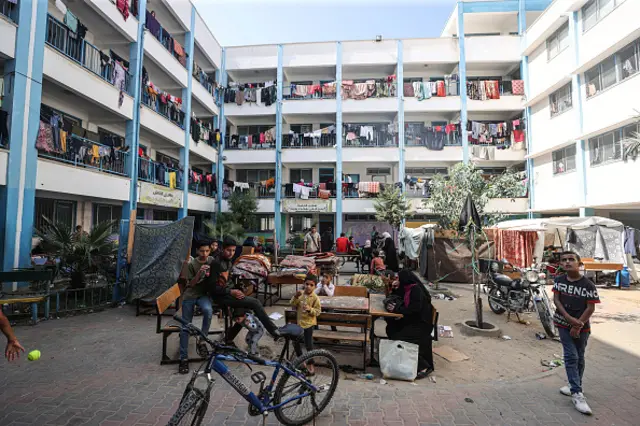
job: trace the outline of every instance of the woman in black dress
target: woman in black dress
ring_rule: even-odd
[[[397,252],[393,239],[389,233],[387,231],[381,235],[384,237],[383,250],[385,253],[385,262],[387,269],[394,272],[398,272],[399,268]]]

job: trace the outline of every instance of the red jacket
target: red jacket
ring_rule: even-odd
[[[336,241],[336,252],[340,253],[344,253],[348,252],[348,238],[344,237],[339,237]]]

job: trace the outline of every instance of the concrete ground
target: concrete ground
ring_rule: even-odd
[[[320,425],[638,425],[640,416],[639,382],[640,372],[640,291],[601,290],[602,301],[593,320],[593,333],[589,342],[585,380],[585,392],[595,414],[590,418],[575,411],[569,398],[559,395],[558,388],[566,382],[564,369],[546,370],[539,361],[562,353],[559,343],[552,340],[536,340],[535,332],[542,330],[535,318],[529,318],[531,324],[506,323],[506,317],[487,313],[485,317],[513,339],[465,337],[455,324],[473,315],[469,286],[449,285],[450,290],[461,297],[454,301],[438,300],[434,302],[441,315],[441,322],[454,328],[454,339],[441,339],[436,345],[448,345],[466,354],[470,360],[452,363],[436,356],[436,384],[428,380],[412,383],[392,381],[380,385],[378,370],[370,369],[377,377],[374,381],[361,380],[355,375],[343,373],[334,400],[316,421]],[[27,350],[40,349],[43,355],[39,361],[29,362],[24,358],[15,363],[0,362],[0,425],[165,425],[176,408],[188,378],[177,374],[177,365],[160,365],[161,337],[154,333],[156,318],[148,316],[135,317],[133,307],[126,306],[97,313],[44,322],[32,327],[17,327],[16,332]],[[248,416],[246,403],[223,380],[217,380],[204,424],[211,425],[259,425],[262,419]],[[249,369],[239,365],[233,367],[235,373],[249,383]],[[339,364],[351,363],[346,353],[337,352]],[[277,351],[277,345],[265,337],[262,343]],[[267,424],[279,424],[274,416],[269,416]],[[177,348],[175,337],[170,350],[174,354]]]

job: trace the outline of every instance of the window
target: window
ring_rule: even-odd
[[[602,164],[618,160],[622,158],[622,146],[621,141],[623,134],[623,129],[618,129],[593,138],[589,139],[590,163],[591,166]]]
[[[302,124],[300,125],[291,125],[289,129],[295,133],[300,134],[308,133],[312,132],[312,125],[310,124]]]
[[[408,175],[418,177],[423,177],[432,176],[438,174],[447,174],[448,172],[447,168],[426,168],[405,168],[405,174]]]
[[[241,136],[252,135],[261,133],[265,132],[274,127],[274,125],[264,125],[260,126],[238,126],[237,129],[237,134]]]
[[[123,207],[105,204],[93,204],[93,216],[92,225],[95,226],[100,223],[104,222],[117,221],[119,222],[121,218],[122,208]],[[117,233],[119,229],[119,223],[115,223],[112,228],[112,233]]]
[[[374,222],[377,221],[375,215],[359,214],[346,214],[345,217],[345,221],[353,222],[356,221],[368,222],[370,221]]]
[[[291,82],[291,85],[313,85],[313,81],[298,81],[296,82]]]
[[[387,167],[385,168],[367,168],[366,171],[366,175],[391,175],[391,169]]]
[[[552,35],[547,39],[547,50],[548,60],[552,59],[565,49],[569,44],[569,27],[568,22],[563,25]]]
[[[312,169],[290,169],[290,182],[295,183],[299,182],[303,180],[307,183],[313,182],[312,177]]]
[[[611,12],[618,6],[626,0],[590,0],[582,9],[583,32],[587,31]]]
[[[301,232],[311,227],[313,217],[310,215],[291,215],[290,223],[292,232]]]
[[[179,166],[180,162],[180,161],[176,159],[161,153],[157,152],[156,155],[156,162],[165,164],[166,165],[173,168],[177,168]],[[199,172],[194,168],[193,170],[197,172]]]
[[[153,213],[153,220],[158,221],[177,221],[178,217],[178,215],[177,211],[159,210],[155,210],[154,208]]]
[[[555,175],[564,173],[576,170],[576,145],[571,145],[556,151],[552,152],[553,168],[553,174]]]
[[[236,172],[236,181],[241,182],[248,182],[252,183],[265,181],[275,176],[275,170],[273,169],[269,170],[265,169],[237,169]]]
[[[636,74],[640,65],[640,40],[636,40],[587,71],[585,72],[586,92],[588,98]]]
[[[70,229],[74,227],[76,223],[75,219],[76,207],[76,203],[72,201],[68,201],[49,199],[36,197],[35,202],[35,210],[34,227],[41,230],[46,226],[43,217],[46,217],[55,223],[61,223]]]
[[[345,174],[345,178],[344,182],[348,182],[347,176],[348,177],[350,177],[352,183],[359,183],[360,181],[360,175],[358,174]]]
[[[275,218],[274,216],[264,215],[256,215],[257,219],[257,224],[259,228],[259,231],[273,231],[275,228]]]
[[[410,83],[419,82],[423,82],[423,78],[419,77],[421,78],[405,78],[403,79],[404,83]]]
[[[551,118],[566,111],[572,108],[572,89],[570,83],[554,92],[549,97]]]
[[[325,183],[334,182],[334,169],[332,168],[320,168],[319,171],[319,183]]]

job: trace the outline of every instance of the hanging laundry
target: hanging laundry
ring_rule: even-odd
[[[127,0],[117,0],[116,2],[116,6],[122,15],[125,21],[128,19],[129,13],[129,1]]]
[[[64,18],[64,22],[71,32],[76,33],[77,33],[78,21],[77,17],[71,12],[67,9],[67,11]]]

